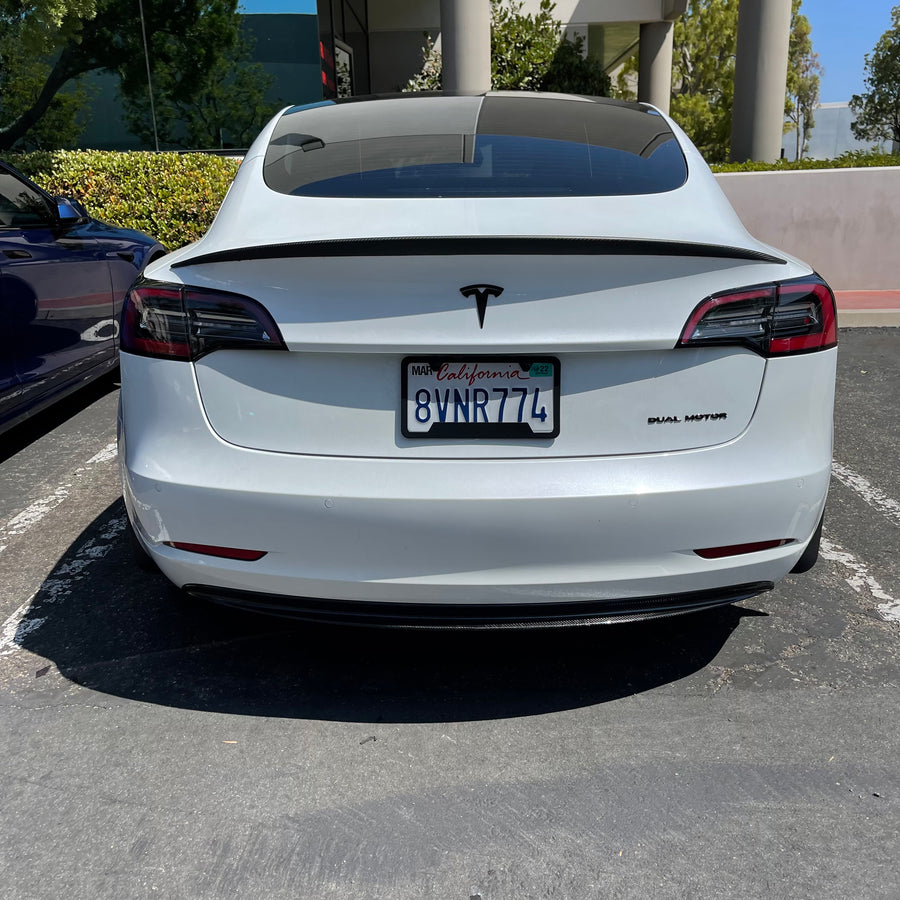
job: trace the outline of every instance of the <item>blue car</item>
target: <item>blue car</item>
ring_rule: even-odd
[[[118,359],[118,326],[124,295],[144,266],[167,252],[164,247],[145,234],[96,222],[76,201],[52,197],[12,167],[0,162],[0,432],[115,367]]]

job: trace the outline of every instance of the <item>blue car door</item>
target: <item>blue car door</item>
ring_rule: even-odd
[[[7,401],[0,403],[0,417],[44,400],[79,383],[100,365],[111,364],[115,357],[115,323],[109,266],[100,243],[90,234],[90,224],[61,225],[48,198],[10,172],[0,168],[0,310],[2,314],[0,389]]]

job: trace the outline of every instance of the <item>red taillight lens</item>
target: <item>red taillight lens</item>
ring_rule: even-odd
[[[135,286],[126,297],[122,317],[120,336],[121,349],[134,354],[185,360],[191,358],[191,349],[181,290],[176,287],[167,287],[160,285],[153,288]]]
[[[829,287],[818,277],[813,276],[713,295],[699,304],[685,324],[678,346],[742,344],[766,356],[779,355],[826,349],[837,345],[837,324],[834,297]]]
[[[190,543],[164,541],[164,545],[178,549],[199,554],[244,561],[256,561],[266,555],[267,551],[260,551]]]
[[[267,310],[251,298],[225,292],[217,292],[150,281],[136,283],[127,296],[123,310],[120,343],[123,351],[139,355],[193,361],[216,349],[287,349],[279,330]]]
[[[773,329],[769,346],[769,354],[790,353],[830,348],[837,344],[837,323],[834,297],[829,287],[819,279],[801,279],[780,284],[778,290],[778,302],[773,319]]]

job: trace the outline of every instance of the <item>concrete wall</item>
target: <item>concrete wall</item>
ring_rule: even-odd
[[[672,3],[665,0],[556,0],[553,16],[565,23],[582,23],[647,22],[658,21],[672,17]],[[523,11],[527,13],[537,13],[540,9],[540,0],[525,0]]]
[[[148,146],[142,143],[138,137],[129,132],[125,121],[122,103],[118,90],[119,78],[117,74],[102,72],[92,72],[85,77],[84,83],[87,88],[89,99],[81,116],[87,121],[77,144],[78,149],[89,149],[127,151],[152,149],[152,145]]]
[[[596,22],[600,23],[657,21],[671,18],[683,12],[683,4],[669,0],[556,0],[553,16],[566,24]],[[440,0],[368,0],[369,31],[424,30],[437,30],[440,26]],[[540,0],[524,0],[523,12],[533,14],[540,12]]]
[[[895,290],[900,288],[900,167],[719,174],[715,177],[746,227],[755,237],[802,259],[812,266],[837,290]]]
[[[250,61],[261,63],[263,68],[274,80],[266,94],[266,100],[281,105],[298,105],[321,100],[322,89],[317,16],[308,14],[256,14],[242,16],[243,27],[253,42]]]

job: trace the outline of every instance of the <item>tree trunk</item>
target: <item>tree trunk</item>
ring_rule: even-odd
[[[32,105],[8,126],[0,130],[0,151],[8,150],[28,132],[44,114],[58,92],[71,78],[90,70],[82,69],[74,63],[74,55],[68,47],[62,52],[51,70],[39,95]],[[95,66],[90,68],[100,68]]]

